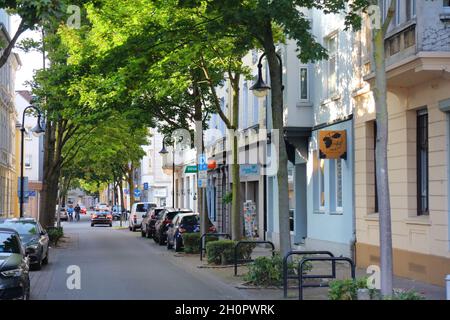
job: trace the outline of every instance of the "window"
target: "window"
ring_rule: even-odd
[[[426,109],[417,111],[417,211],[417,215],[429,215],[429,196],[428,161],[428,114]]]
[[[406,16],[406,21],[408,21],[415,17],[416,15],[416,0],[406,0],[405,12]]]
[[[296,197],[294,183],[294,177],[295,168],[293,164],[289,161],[288,162],[288,182],[289,204],[289,211],[290,231],[294,232],[295,225],[294,221],[295,217],[295,207]]]
[[[248,108],[249,110],[248,101],[248,83],[246,82],[244,83],[243,92],[243,115],[242,128],[244,129],[248,127]]]
[[[32,140],[32,128],[30,127],[26,127],[25,130],[24,136],[26,140]]]
[[[255,95],[253,95],[253,124],[255,125],[259,123],[259,98]]]
[[[323,159],[319,159],[319,173],[318,171],[319,179],[319,210],[323,211],[324,209],[325,211],[325,160]]]
[[[397,5],[394,19],[394,23],[396,27],[397,26],[400,24],[401,20],[401,5],[403,0],[396,0],[397,2],[396,7]],[[405,1],[408,2],[408,0]]]
[[[450,7],[450,0],[443,0],[443,6],[446,7]]]
[[[300,100],[303,101],[308,101],[309,99],[309,91],[308,72],[308,68],[305,66],[304,66],[300,68]]]
[[[24,164],[25,168],[31,168],[32,164],[32,156],[31,154],[27,154],[26,156],[25,154]]]
[[[223,137],[225,134],[225,124],[221,118],[220,119],[220,115],[218,120],[219,122],[219,129]],[[226,113],[225,106],[225,101],[224,97],[221,97],[220,100],[220,107],[223,112]]]
[[[328,60],[328,96],[330,97],[336,93],[337,87],[337,34],[334,34],[327,39],[327,47],[329,59]]]
[[[342,163],[343,159],[336,159],[335,162],[335,174],[336,192],[336,211],[341,212],[343,211],[343,202],[342,198],[343,192],[343,184]]]

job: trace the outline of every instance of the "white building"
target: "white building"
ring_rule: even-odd
[[[149,144],[142,147],[146,154],[141,161],[140,183],[139,188],[141,191],[140,201],[156,202],[159,206],[172,206],[172,192],[173,188],[172,173],[167,171],[163,170],[163,157],[159,152],[162,148],[164,137],[155,129],[149,129],[149,139],[148,137]]]

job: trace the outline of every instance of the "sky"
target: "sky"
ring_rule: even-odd
[[[33,80],[34,71],[37,70],[42,69],[42,54],[37,52],[24,53],[24,52],[16,48],[12,51],[19,54],[22,65],[16,73],[16,79],[15,86],[16,90],[30,90],[31,88],[23,83]],[[32,31],[28,30],[22,34],[18,41],[19,42],[26,38],[32,38],[36,40],[41,40],[41,35],[40,31]],[[10,21],[11,23],[11,29],[10,33],[11,37],[14,35],[17,29],[20,22],[20,16],[12,16]]]

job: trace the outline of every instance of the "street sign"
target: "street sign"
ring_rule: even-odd
[[[198,179],[198,187],[201,188],[206,188],[207,186],[207,179]]]
[[[149,190],[149,184],[148,183],[144,183],[143,185],[143,189],[145,190]]]
[[[186,166],[185,171],[186,174],[193,173],[197,173],[197,166],[193,165],[188,165],[190,166]]]
[[[199,188],[206,188],[207,186],[207,171],[199,171],[198,174],[198,178],[197,183]]]
[[[23,179],[24,195],[24,200],[26,203],[28,196],[29,192],[28,187],[28,177],[24,177]],[[21,179],[19,176],[18,181],[18,194],[19,200],[20,202],[21,192]]]
[[[136,188],[134,191],[134,196],[136,197],[140,197],[141,196],[141,192],[140,189]]]
[[[201,154],[199,157],[198,166],[199,171],[207,171],[208,169],[207,159],[205,154]]]

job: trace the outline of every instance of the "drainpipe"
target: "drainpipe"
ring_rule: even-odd
[[[356,204],[355,197],[355,162],[354,141],[354,120],[352,117],[352,150],[351,154],[352,168],[352,206],[353,210],[352,219],[352,238],[350,243],[350,247],[351,257],[355,264],[356,266],[356,245],[357,241],[356,232],[356,211],[355,202]]]
[[[448,276],[447,274],[445,281],[446,279],[446,299],[449,300],[450,300],[450,274]]]

